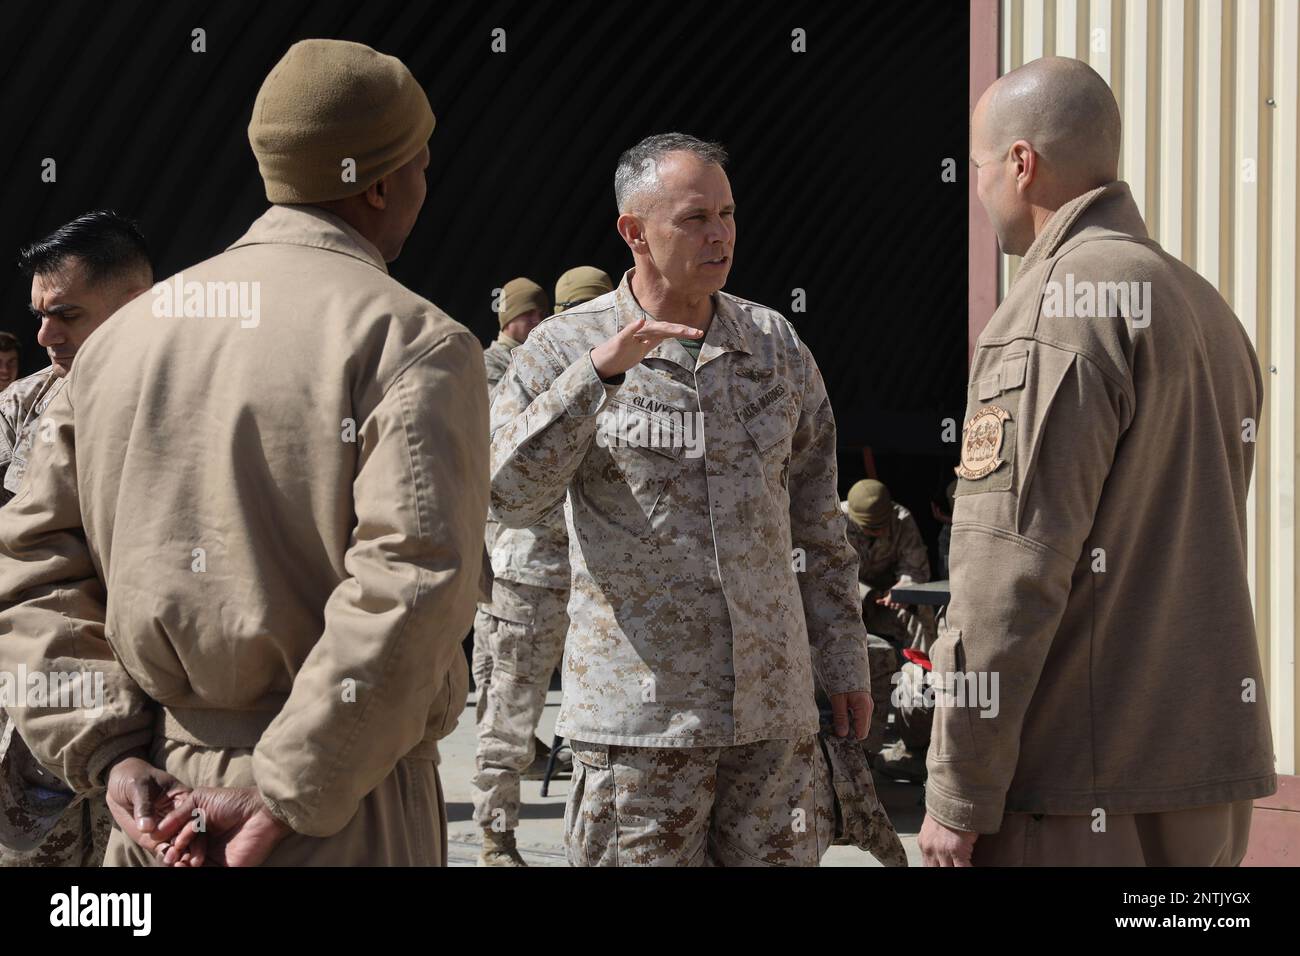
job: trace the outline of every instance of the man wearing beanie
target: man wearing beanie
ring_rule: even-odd
[[[564,509],[559,503],[536,525],[522,529],[499,529],[494,521],[488,523],[488,541],[494,578],[491,604],[480,604],[475,620],[473,676],[478,689],[476,774],[473,779],[474,820],[484,832],[479,864],[485,866],[526,866],[516,846],[521,778],[541,776],[550,752],[534,735],[544,707],[551,676],[560,662],[567,630],[570,571]],[[549,309],[544,290],[530,279],[516,278],[504,286],[498,309],[502,335],[484,352],[490,389],[493,393],[509,365],[509,351],[524,342]],[[557,286],[557,302],[576,304],[613,288],[602,271],[580,266],[585,271],[579,284],[567,284],[563,276]],[[606,285],[601,291],[593,276],[604,276]]]
[[[599,268],[588,266],[578,266],[567,271],[561,275],[556,284],[556,299],[554,311],[558,314],[613,291],[614,285],[609,275]]]
[[[63,390],[47,411],[52,441],[37,443],[25,490],[0,512],[0,666],[103,672],[105,701],[99,712],[38,707],[17,713],[19,728],[38,759],[80,792],[106,784],[117,827],[109,843],[107,864],[439,865],[445,861],[445,815],[436,768],[437,743],[456,723],[469,682],[459,643],[472,618],[479,581],[487,494],[487,406],[481,350],[473,334],[387,275],[422,207],[433,113],[419,84],[400,61],[353,42],[310,40],[294,44],[266,78],[254,104],[249,136],[272,207],[228,250],[154,287],[114,316],[114,334],[87,341]],[[203,307],[229,288],[258,306],[248,315]]]
[[[894,501],[886,485],[873,478],[854,483],[841,507],[848,519],[848,539],[859,557],[859,590],[867,632],[874,704],[872,726],[863,747],[876,759],[874,765],[890,776],[924,779],[924,752],[929,730],[928,712],[908,704],[898,708],[900,739],[884,748],[885,725],[894,693],[895,675],[900,669],[900,649],[913,649],[927,653],[936,633],[933,612],[928,608],[916,608],[897,604],[889,594],[893,588],[930,581],[928,552],[910,510]]]
[[[531,330],[547,316],[549,308],[545,291],[535,282],[525,277],[519,277],[509,281],[503,286],[496,304],[499,327],[499,336],[484,352],[490,394],[494,390],[509,364],[511,351],[526,340]]]
[[[504,527],[529,527],[563,500],[571,536],[571,622],[566,641],[563,700],[556,732],[571,739],[575,767],[566,814],[566,850],[573,865],[817,865],[835,833],[831,778],[820,744],[814,673],[830,698],[835,733],[865,737],[871,712],[864,628],[857,599],[854,555],[846,539],[836,488],[835,423],[817,363],[788,320],[771,309],[723,292],[735,250],[735,208],[720,146],[678,133],[651,136],[621,155],[614,175],[619,231],[635,261],[617,289],[543,322],[515,352],[493,405],[492,511]]]

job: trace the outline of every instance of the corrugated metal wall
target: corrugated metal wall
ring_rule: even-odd
[[[1297,441],[1296,373],[1300,363],[1295,326],[1300,264],[1296,233],[1300,215],[1296,157],[1300,149],[1297,65],[1300,60],[1300,0],[1002,0],[1001,73],[1044,55],[1067,55],[1086,60],[1110,83],[1121,107],[1124,129],[1120,176],[1129,183],[1154,239],[1217,285],[1252,337],[1265,373],[1266,401],[1250,503],[1254,548],[1250,558],[1259,639],[1264,663],[1279,772],[1295,774],[1297,729],[1295,644],[1297,573],[1294,494]],[[1004,291],[1018,262],[1003,255],[1000,286]]]

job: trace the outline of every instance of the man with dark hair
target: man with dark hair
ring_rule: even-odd
[[[115,311],[153,285],[153,274],[147,246],[136,225],[113,211],[99,210],[81,216],[55,230],[50,236],[19,251],[19,269],[32,280],[30,310],[40,324],[36,340],[48,351],[50,366],[13,384],[0,399],[0,476],[4,476],[0,504],[9,501],[18,490],[26,465],[36,421],[61,387],[79,348]]]
[[[44,239],[20,250],[19,267],[31,280],[31,310],[40,322],[37,341],[48,350],[51,365],[11,384],[0,395],[0,506],[18,494],[43,412],[63,387],[77,350],[118,309],[152,285],[152,269],[146,244],[135,224],[113,212],[102,210],[79,216]],[[76,866],[99,865],[104,856],[112,821],[101,791],[77,793],[36,761],[4,711],[0,709],[0,865]],[[15,373],[17,339],[4,333],[13,343]],[[0,337],[0,351],[7,342]]]
[[[21,344],[16,336],[8,332],[0,332],[0,391],[7,388],[17,379],[20,361]]]
[[[574,773],[566,815],[566,847],[573,865],[816,865],[835,834],[830,778],[820,746],[814,671],[829,696],[836,734],[864,738],[872,715],[865,636],[855,583],[856,558],[848,543],[836,488],[835,423],[817,363],[788,320],[770,308],[722,292],[731,267],[736,234],[735,211],[722,148],[679,133],[645,139],[622,156],[615,175],[619,231],[636,263],[615,290],[542,322],[514,353],[493,405],[493,513],[505,528],[531,527],[563,499],[571,540],[571,598],[559,732],[572,740]]]

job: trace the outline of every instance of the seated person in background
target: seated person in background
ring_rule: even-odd
[[[924,777],[924,756],[929,737],[930,713],[909,700],[897,709],[899,739],[885,745],[890,698],[900,670],[900,649],[912,649],[927,653],[936,633],[932,608],[900,605],[890,597],[892,588],[930,581],[928,553],[912,514],[893,500],[888,489],[881,481],[866,479],[855,483],[841,506],[848,518],[848,539],[859,556],[859,589],[867,632],[874,712],[871,730],[863,744],[878,770],[916,780]],[[920,667],[907,665],[919,677]]]

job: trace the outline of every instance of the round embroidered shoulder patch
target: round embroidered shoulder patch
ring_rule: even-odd
[[[1003,445],[1003,423],[1012,417],[1007,411],[996,405],[989,405],[978,410],[964,426],[960,466],[955,469],[956,475],[967,480],[978,480],[990,474],[1004,463],[1004,459],[998,457]]]

